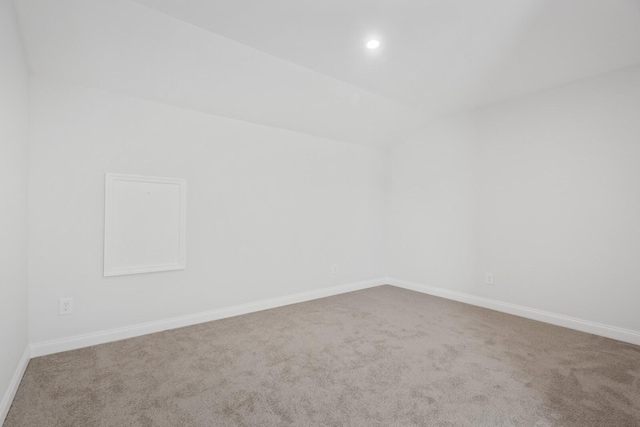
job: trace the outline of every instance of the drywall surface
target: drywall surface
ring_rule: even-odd
[[[18,5],[32,71],[40,75],[53,76],[75,83],[218,115],[302,132],[323,137],[383,147],[421,127],[424,113],[344,82],[313,71],[129,0],[92,1],[80,0],[21,0]]]
[[[27,290],[28,170],[28,75],[12,1],[0,0],[0,83],[0,293],[0,348],[0,402],[9,390],[12,379],[27,345]]]
[[[392,150],[392,164],[389,270],[390,277],[419,281],[430,286],[442,286],[461,291],[469,291],[475,273],[476,251],[476,222],[475,148],[473,131],[466,122],[455,118],[438,121]]]
[[[551,91],[448,118],[392,151],[392,195],[390,276],[485,297],[640,332],[640,317],[638,313],[640,266],[640,118],[640,67],[632,67]],[[484,284],[484,272],[494,273],[494,286]]]
[[[35,77],[32,84],[31,184],[30,293],[30,340],[35,343],[175,317],[385,276],[386,243],[384,230],[388,175],[388,155],[386,151],[238,121],[199,112]],[[106,172],[181,178],[187,178],[187,241],[186,270],[103,278],[104,190]],[[58,298],[74,297],[74,314],[58,317]]]

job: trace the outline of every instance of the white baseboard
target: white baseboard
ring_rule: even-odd
[[[130,326],[60,339],[31,344],[31,357],[37,357],[51,354],[115,341],[211,321],[288,305],[373,287],[382,285],[386,283],[386,278],[375,279],[357,282],[265,300],[204,312]]]
[[[613,339],[633,344],[640,345],[640,332],[584,320],[500,301],[430,286],[395,278],[387,278],[387,282],[392,285],[419,292],[481,307],[543,322]]]
[[[0,426],[3,425],[21,381],[31,357],[30,351],[30,347],[27,345],[15,371],[8,388],[5,393],[0,404]]]

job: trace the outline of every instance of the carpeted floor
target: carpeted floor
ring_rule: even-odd
[[[33,359],[31,360],[4,427],[69,426],[413,426],[640,426],[640,347],[389,286],[385,286],[122,341]]]

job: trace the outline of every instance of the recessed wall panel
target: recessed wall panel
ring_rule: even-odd
[[[185,269],[186,187],[186,179],[141,176],[107,173],[106,178],[105,205],[105,236],[104,275],[108,276]]]

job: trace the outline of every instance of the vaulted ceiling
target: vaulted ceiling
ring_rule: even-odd
[[[386,147],[406,137],[433,116],[473,108],[573,82],[594,75],[640,63],[640,0],[234,0],[16,0],[32,73],[215,114],[351,142]],[[382,41],[379,50],[367,50],[363,45],[372,36]]]

